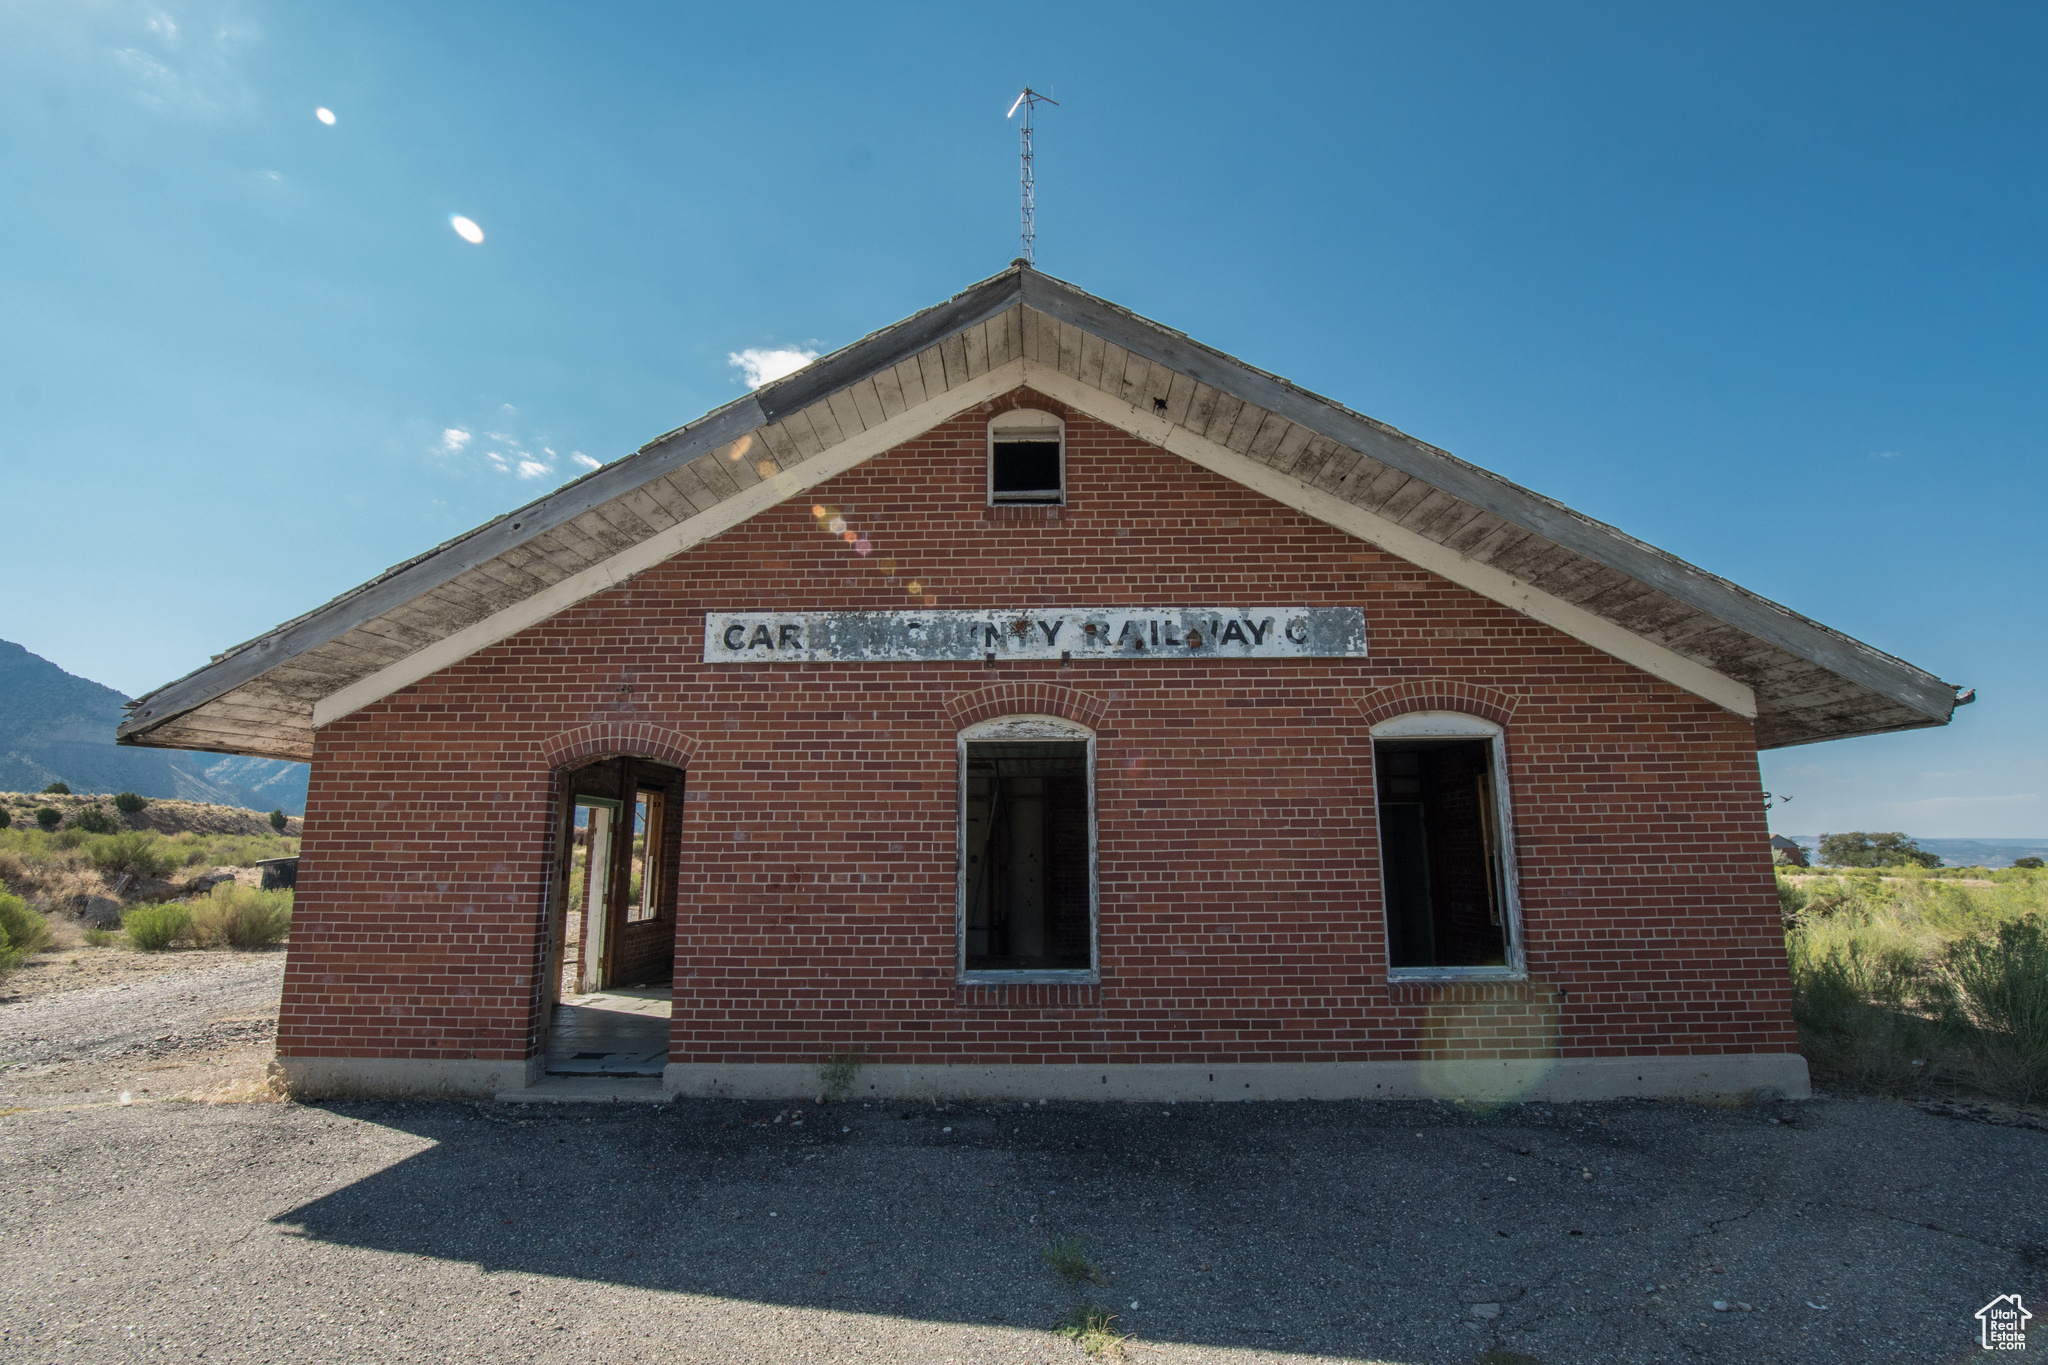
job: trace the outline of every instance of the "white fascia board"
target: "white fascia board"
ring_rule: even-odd
[[[1499,603],[1745,718],[1754,719],[1758,709],[1752,688],[1490,566],[1471,559],[1372,512],[1324,492],[1180,427],[1167,419],[1129,405],[1040,362],[1027,361],[1024,382],[1033,389],[1380,548],[1404,560]]]
[[[967,409],[1005,394],[1024,383],[1024,360],[1017,359],[970,380],[736,494],[721,503],[405,657],[315,702],[312,725],[317,729],[388,696],[739,525],[753,517],[930,430]]]

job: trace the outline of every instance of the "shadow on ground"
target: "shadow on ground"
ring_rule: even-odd
[[[1042,1329],[1086,1298],[1119,1312],[1124,1329],[1147,1341],[1377,1360],[1593,1360],[1947,1359],[1975,1340],[1971,1312],[1999,1292],[2039,1291],[2048,1257],[2033,1246],[2048,1185],[2048,1134],[1948,1122],[1876,1101],[1723,1110],[1648,1103],[1510,1106],[1484,1113],[1435,1104],[825,1106],[683,1101],[659,1107],[337,1103],[330,1112],[412,1134],[434,1145],[273,1220],[303,1239],[524,1273],[794,1307]],[[1042,1260],[1042,1248],[1074,1236],[1107,1282],[1071,1290]],[[1984,1199],[1982,1177],[1996,1171],[2000,1198]]]

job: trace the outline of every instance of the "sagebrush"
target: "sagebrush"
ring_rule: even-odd
[[[188,936],[200,947],[224,945],[239,949],[270,948],[288,935],[291,921],[293,894],[291,890],[265,891],[233,883],[216,886],[209,895],[192,903]]]
[[[170,948],[188,933],[191,921],[190,908],[181,903],[134,906],[122,915],[122,925],[133,946],[146,951],[162,951]]]
[[[21,897],[0,892],[0,972],[11,970],[27,957],[45,947],[51,938],[46,917],[30,908]]]
[[[1966,1087],[2000,1098],[2025,1101],[2048,1097],[2048,876],[2024,869],[1960,878],[1909,868],[1888,877],[1870,873],[1780,880],[1779,901],[1787,923],[1786,945],[1803,1048],[1818,1077],[1855,1086],[1903,1094]]]

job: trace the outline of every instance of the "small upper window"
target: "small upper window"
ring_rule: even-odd
[[[990,505],[1017,504],[1059,505],[1065,502],[1064,473],[1064,423],[1058,416],[1034,409],[1016,409],[998,415],[989,422],[989,457],[988,498]]]

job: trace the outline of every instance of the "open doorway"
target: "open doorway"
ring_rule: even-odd
[[[565,773],[562,823],[564,858],[554,886],[546,1039],[548,1073],[575,1075],[660,1075],[667,1061],[684,775],[679,768],[624,756],[595,762]]]

